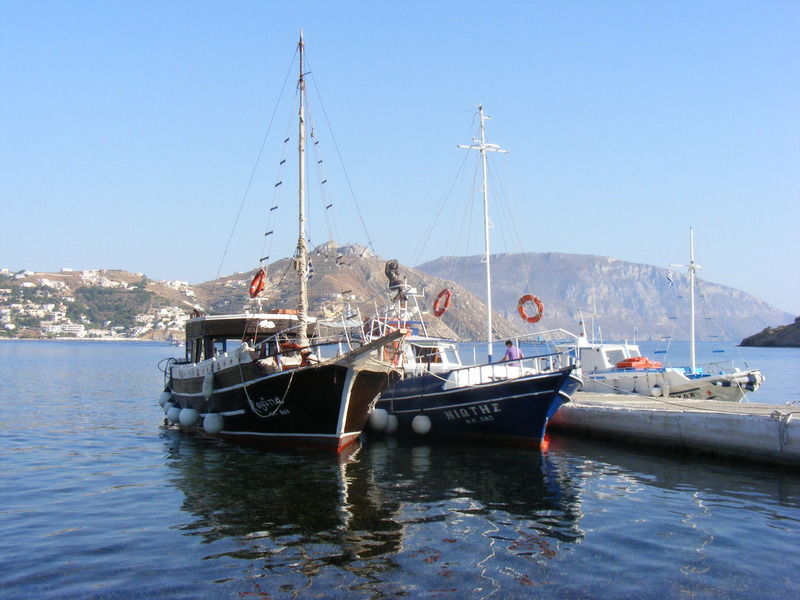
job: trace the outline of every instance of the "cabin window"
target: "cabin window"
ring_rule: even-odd
[[[202,361],[202,351],[203,347],[201,339],[189,339],[186,343],[186,358],[188,362],[196,363]]]
[[[610,364],[615,365],[622,361],[626,358],[622,350],[608,350],[607,353],[607,357]]]
[[[428,363],[441,363],[442,361],[437,348],[433,347],[424,347],[414,346],[414,349],[417,361]]]
[[[458,355],[455,348],[446,348],[443,352],[446,361],[450,364],[458,364],[460,363]]]
[[[224,353],[233,351],[242,344],[242,340],[237,338],[213,338],[213,356],[220,356]]]

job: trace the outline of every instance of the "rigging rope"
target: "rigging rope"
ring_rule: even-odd
[[[370,236],[361,210],[359,205],[348,173],[345,167],[341,153],[323,102],[322,97],[313,74],[309,73],[312,84],[317,91],[317,95],[324,118],[331,136],[332,141],[344,175],[345,180],[349,190],[367,240],[368,247],[372,250],[374,254],[377,254],[374,245]]]

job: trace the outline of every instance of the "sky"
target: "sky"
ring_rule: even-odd
[[[800,3],[793,1],[424,2],[52,1],[0,0],[0,268],[37,270],[116,268],[195,283],[254,268],[266,253],[272,260],[292,254],[296,233],[291,167],[278,167],[280,156],[293,158],[295,129],[291,122],[297,71],[296,45],[302,28],[306,44],[310,121],[318,137],[324,192],[309,192],[311,240],[368,243],[380,255],[412,266],[445,255],[481,254],[480,208],[453,182],[464,178],[471,197],[477,189],[472,153],[458,148],[476,134],[476,106],[481,103],[491,118],[486,138],[509,152],[490,156],[492,252],[557,252],[598,255],[664,267],[687,262],[689,229],[693,227],[700,278],[748,292],[780,309],[800,315]],[[287,223],[269,220],[281,213]]]

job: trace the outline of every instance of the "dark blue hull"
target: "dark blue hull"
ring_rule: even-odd
[[[559,408],[565,403],[571,401],[573,395],[582,385],[582,380],[574,371],[569,374],[562,385],[557,398],[553,403],[548,414],[548,420],[553,417]]]
[[[383,392],[376,406],[397,418],[397,435],[415,435],[412,422],[416,416],[428,417],[430,427],[423,437],[454,437],[478,439],[508,443],[540,444],[548,419],[565,399],[559,395],[572,369],[568,368],[558,371],[444,390],[447,374],[435,375],[430,374],[404,379]]]

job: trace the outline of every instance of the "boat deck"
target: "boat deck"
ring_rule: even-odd
[[[691,452],[708,453],[752,461],[800,467],[800,407],[767,404],[741,403],[673,398],[652,398],[635,395],[577,392],[573,397],[573,401],[562,406],[549,423],[553,430],[573,431],[630,443],[669,447]]]

